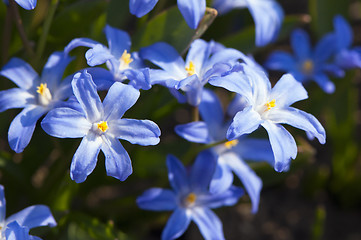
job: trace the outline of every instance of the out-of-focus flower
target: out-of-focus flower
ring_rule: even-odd
[[[244,57],[244,54],[234,49],[226,48],[211,41],[209,43],[203,40],[199,39],[193,42],[189,50],[185,61],[171,45],[162,42],[156,43],[140,50],[141,57],[148,60],[163,69],[161,70],[151,70],[150,75],[152,84],[160,84],[169,88],[172,94],[177,98],[179,102],[187,102],[193,106],[198,106],[200,102],[204,85],[208,82],[211,77],[220,75],[224,69],[216,65],[218,64],[232,62],[233,62]],[[185,96],[177,91],[180,90],[185,93]]]
[[[23,8],[27,10],[32,10],[36,7],[37,1],[38,0],[13,0]],[[3,2],[7,5],[9,5],[9,0],[3,0]]]
[[[156,211],[174,211],[167,223],[165,228],[162,233],[162,240],[176,239],[184,233],[192,220],[196,223],[203,237],[208,240],[215,239],[224,240],[222,224],[220,220],[209,208],[234,205],[243,194],[243,189],[231,186],[228,190],[218,193],[213,193],[209,191],[209,185],[215,170],[216,164],[216,158],[210,151],[204,151],[199,154],[196,159],[194,164],[190,169],[186,169],[178,159],[170,155],[167,158],[168,176],[172,189],[151,188],[137,198],[137,204],[142,209]]]
[[[226,76],[215,78],[210,80],[211,85],[222,87],[230,91],[235,92],[243,96],[247,104],[243,110],[236,113],[230,126],[227,131],[227,140],[235,140],[244,134],[248,134],[256,130],[260,125],[264,127],[268,133],[275,160],[274,167],[276,171],[283,171],[288,169],[291,158],[295,159],[297,152],[297,146],[293,136],[280,124],[287,124],[303,130],[307,132],[308,136],[315,137],[323,144],[325,143],[325,130],[317,119],[313,115],[289,106],[295,102],[308,98],[307,93],[302,84],[295,80],[291,74],[284,74],[272,89],[269,80],[264,73],[256,70],[244,64],[244,68],[242,72],[234,72]]]
[[[255,22],[256,34],[256,46],[263,46],[274,40],[277,36],[282,24],[284,16],[284,13],[281,6],[277,2],[273,0],[215,0],[213,3],[214,8],[218,10],[220,14],[224,14],[235,8],[248,8]]]
[[[96,165],[99,152],[101,149],[106,157],[105,162],[107,174],[120,180],[123,181],[132,173],[132,169],[130,157],[118,139],[124,139],[134,144],[145,145],[155,145],[159,143],[160,129],[154,122],[147,120],[139,120],[122,118],[124,113],[133,106],[139,97],[139,91],[130,86],[117,82],[112,85],[102,103],[97,93],[96,87],[90,74],[85,71],[75,75],[72,84],[74,94],[80,105],[72,108],[58,108],[49,112],[43,120],[41,124],[44,130],[51,136],[62,138],[83,138],[81,143],[74,155],[71,166],[71,178],[78,183],[85,181],[88,175],[92,172]]]
[[[86,70],[92,74],[95,83],[98,87],[98,90],[107,90],[116,81],[121,82],[128,79],[130,85],[137,89],[147,90],[151,88],[149,77],[149,69],[145,67],[137,52],[130,52],[131,44],[130,38],[127,32],[112,27],[107,25],[104,30],[108,43],[108,47],[93,40],[86,38],[78,38],[74,39],[65,47],[64,51],[67,55],[72,49],[81,46],[87,47],[91,48],[87,51],[85,56],[87,60],[88,65],[92,67],[106,63],[107,66],[110,72],[102,68],[91,68]]]
[[[0,91],[0,112],[14,108],[24,108],[14,119],[11,124],[8,133],[8,138],[11,149],[18,153],[23,151],[30,141],[34,131],[38,119],[50,110],[61,105],[65,99],[72,95],[70,82],[73,76],[70,76],[61,81],[65,69],[71,59],[62,52],[54,52],[49,58],[40,77],[29,64],[18,58],[13,58],[0,70],[0,75],[9,79],[15,83],[18,87],[2,91]]]
[[[40,238],[33,236],[29,235],[29,231],[30,229],[42,226],[48,226],[53,227],[57,225],[57,224],[48,207],[44,205],[34,205],[26,208],[17,213],[14,214],[7,218],[5,218],[6,214],[6,204],[4,191],[4,187],[0,184],[0,239],[9,240],[35,240]]]
[[[275,51],[270,55],[265,64],[266,68],[274,70],[281,70],[292,74],[296,80],[305,83],[312,80],[316,82],[326,93],[333,93],[335,89],[334,83],[329,78],[327,74],[330,74],[341,78],[344,74],[343,70],[335,64],[328,62],[335,52],[335,41],[333,35],[329,34],[323,37],[317,44],[313,50],[312,49],[309,37],[305,30],[297,29],[291,33],[291,45],[294,52],[294,56],[288,53],[281,51]]]
[[[192,29],[196,29],[200,21],[203,17],[206,9],[206,0],[177,0],[178,7],[186,22]],[[158,1],[159,0],[129,0],[129,6],[130,12],[138,17],[142,17],[152,10]]]

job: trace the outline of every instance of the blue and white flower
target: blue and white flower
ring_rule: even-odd
[[[139,91],[130,86],[117,82],[112,84],[102,104],[95,85],[90,74],[84,71],[75,75],[72,84],[74,94],[79,104],[73,108],[65,107],[58,108],[53,110],[48,113],[41,123],[42,127],[49,135],[60,138],[83,138],[73,158],[70,171],[71,178],[78,183],[83,182],[96,166],[98,155],[101,149],[105,156],[105,162],[107,174],[120,180],[123,181],[132,173],[132,169],[130,157],[118,139],[123,139],[135,144],[146,146],[149,145],[155,145],[159,143],[160,129],[154,122],[147,120],[139,120],[122,118],[125,112],[134,105],[139,97]]]
[[[70,82],[73,76],[69,76],[61,81],[64,71],[71,59],[62,52],[54,52],[49,58],[40,77],[29,64],[18,58],[13,58],[0,70],[0,75],[6,77],[16,84],[19,87],[6,90],[0,91],[0,112],[14,108],[24,108],[15,118],[10,125],[8,133],[8,138],[11,149],[18,153],[22,152],[29,143],[33,134],[37,121],[46,113],[50,110],[61,105],[65,99],[72,95]]]
[[[206,240],[216,239],[220,240],[224,239],[222,224],[220,220],[210,209],[215,208],[234,205],[243,194],[243,190],[233,186],[221,193],[213,193],[209,191],[209,185],[215,170],[216,164],[216,158],[210,151],[204,151],[199,154],[196,159],[194,164],[190,169],[186,169],[178,159],[171,155],[167,157],[168,176],[172,189],[151,188],[137,198],[137,204],[142,209],[156,211],[174,211],[167,223],[162,233],[162,240],[176,239],[184,233],[192,220],[196,223],[201,233]]]

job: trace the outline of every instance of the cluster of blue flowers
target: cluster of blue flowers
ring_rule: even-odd
[[[186,103],[199,110],[201,120],[175,126],[175,132],[187,141],[204,144],[208,149],[199,153],[191,167],[187,169],[174,155],[168,155],[166,161],[171,189],[151,188],[137,198],[137,204],[142,209],[157,211],[174,211],[162,233],[162,239],[176,239],[184,233],[192,220],[196,223],[205,239],[224,239],[221,220],[209,209],[236,204],[244,193],[243,189],[233,185],[234,173],[242,183],[252,202],[252,213],[257,212],[263,182],[245,161],[266,161],[278,172],[287,171],[297,155],[297,146],[294,138],[282,124],[286,124],[305,131],[310,139],[317,138],[322,145],[326,140],[326,133],[319,121],[312,115],[291,106],[295,102],[309,98],[307,92],[301,83],[314,79],[325,92],[332,93],[335,87],[325,74],[330,73],[341,77],[346,69],[361,66],[360,49],[352,47],[352,31],[342,16],[337,16],[334,23],[335,31],[324,37],[312,52],[307,33],[302,30],[295,30],[291,37],[291,44],[295,52],[295,56],[279,51],[272,54],[266,63],[266,68],[287,71],[272,88],[268,75],[252,58],[235,49],[228,48],[216,42],[199,39],[192,41],[185,60],[169,43],[161,42],[141,48],[139,52],[131,52],[131,39],[127,32],[107,25],[104,30],[108,45],[86,38],[75,38],[60,52],[54,52],[49,58],[40,76],[27,62],[14,57],[0,70],[0,75],[14,82],[18,87],[0,91],[0,112],[14,108],[24,109],[12,120],[8,133],[9,146],[17,153],[22,152],[30,143],[36,124],[42,117],[41,126],[46,133],[56,138],[83,138],[73,157],[70,168],[70,178],[78,183],[84,182],[95,168],[100,150],[105,154],[106,174],[124,182],[132,172],[131,159],[119,139],[143,146],[155,145],[160,142],[161,130],[153,121],[122,118],[126,111],[135,105],[142,91],[151,91],[152,86],[159,85],[166,87],[179,103]],[[212,5],[223,14],[234,8],[248,7],[256,24],[256,45],[263,46],[276,38],[283,18],[283,11],[274,0],[247,0],[241,1],[215,0]],[[0,199],[1,221],[0,238],[11,239],[38,239],[29,235],[29,228],[46,225],[53,226],[57,224],[46,206],[32,206],[6,219],[4,194],[1,186]],[[206,0],[178,0],[178,8],[191,28],[197,28],[205,12]],[[64,70],[72,62],[71,51],[79,47],[88,47],[85,57],[89,67],[64,78]],[[156,5],[157,0],[129,0],[130,12],[138,17],[145,15]],[[226,112],[214,90],[217,86],[236,94]],[[269,139],[261,139],[248,136],[261,127],[267,131]],[[36,1],[17,1],[25,9],[34,9]],[[108,91],[104,99],[99,96],[98,91]],[[106,64],[107,69],[98,66]]]

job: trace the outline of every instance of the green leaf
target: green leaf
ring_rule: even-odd
[[[341,14],[347,16],[348,11],[350,2],[349,1],[331,0],[309,0],[309,11],[311,15],[312,23],[311,21],[311,26],[314,32],[320,37],[328,32],[333,31],[333,17],[337,14]]]
[[[133,45],[136,50],[142,47],[148,46],[156,42],[162,41],[166,42],[170,44],[178,50],[178,52],[184,52],[192,41],[198,38],[200,38],[214,20],[217,14],[216,10],[211,8],[207,8],[205,15],[196,30],[189,28],[182,16],[177,7],[173,7],[158,15],[142,26],[139,31],[136,32],[133,38]]]

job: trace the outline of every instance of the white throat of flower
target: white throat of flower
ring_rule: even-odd
[[[303,73],[304,74],[308,76],[313,74],[314,70],[314,62],[312,60],[308,59],[309,60],[305,60],[302,64],[301,69]]]
[[[106,132],[109,128],[108,123],[107,125],[107,121],[99,121],[101,122],[94,123],[92,127],[93,131],[97,133],[99,135],[101,135]]]
[[[274,99],[270,100],[272,101],[268,101],[264,104],[257,107],[256,110],[261,116],[263,118],[264,118],[268,115],[269,111],[275,107],[276,105],[276,100]]]
[[[41,105],[46,106],[52,101],[52,96],[50,91],[46,83],[42,83],[37,87],[37,91],[35,91],[39,94],[38,96],[38,100]]]
[[[192,76],[192,75],[196,74],[196,69],[194,64],[193,61],[190,61],[188,66],[185,67],[186,73],[187,71],[188,76]]]
[[[193,192],[191,192],[182,199],[182,204],[185,208],[189,208],[193,207],[196,203],[197,199],[197,195]]]
[[[119,70],[121,71],[129,68],[129,65],[132,61],[133,63],[133,58],[131,58],[131,54],[126,51],[128,50],[124,50],[123,54],[122,55],[119,60],[120,64],[119,65]]]

